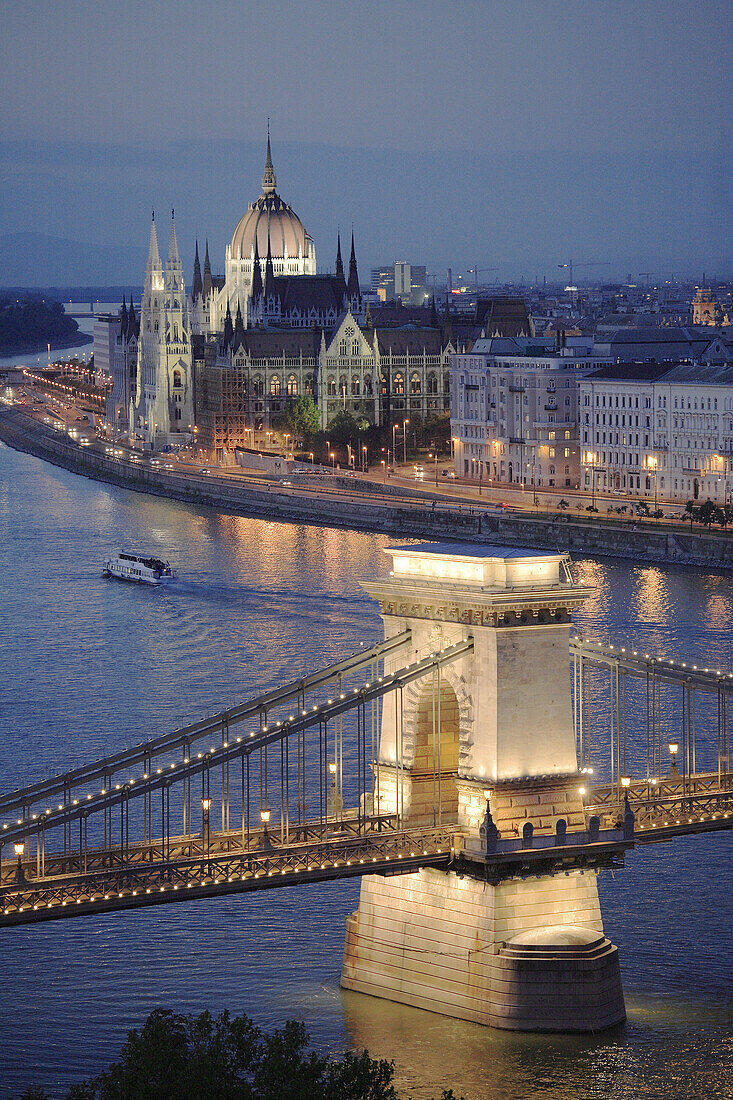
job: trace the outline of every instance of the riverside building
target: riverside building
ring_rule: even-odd
[[[451,355],[451,427],[456,475],[489,486],[493,484],[578,488],[582,479],[578,423],[578,381],[607,360],[594,353],[590,339],[569,344],[560,335],[556,340],[536,338],[485,338],[476,340],[470,351]]]
[[[733,484],[733,364],[724,362],[668,364],[619,364],[608,366],[580,380],[581,443],[584,489],[616,491],[650,501],[662,499],[678,502],[711,500],[718,504],[731,503]]]

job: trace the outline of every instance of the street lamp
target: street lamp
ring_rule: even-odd
[[[362,468],[365,473],[367,469],[367,461],[368,449],[366,444],[363,444],[361,448],[362,454]]]
[[[668,749],[672,759],[670,769],[670,776],[679,776],[677,764],[677,754],[679,750],[679,742],[668,742]]]
[[[392,425],[392,434],[393,438],[392,447],[392,453],[394,457],[394,463],[396,468],[396,435],[397,425],[396,423]]]
[[[404,419],[403,424],[403,460],[406,465],[407,459],[406,449],[407,427],[410,423],[409,419]]]
[[[335,452],[331,451],[330,450],[329,455],[329,456],[332,462],[332,469],[335,473]]]
[[[438,486],[438,460],[437,449],[434,453],[429,453],[428,458],[434,458],[435,481],[436,489]]]
[[[260,819],[264,829],[262,846],[267,849],[271,848],[272,844],[268,830],[268,826],[270,819],[270,809],[261,809],[260,814]]]
[[[208,796],[202,799],[202,835],[206,848],[206,855],[208,861],[210,857],[210,816],[211,800]]]
[[[26,880],[22,865],[22,857],[24,853],[25,847],[24,841],[14,842],[14,851],[17,858],[17,866],[15,874],[16,883],[20,885],[24,885]]]

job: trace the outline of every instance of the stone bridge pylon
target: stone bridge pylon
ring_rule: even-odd
[[[591,592],[572,582],[566,555],[472,545],[437,544],[389,548],[393,563],[390,576],[364,585],[379,603],[387,639],[410,628],[415,658],[471,638],[472,650],[402,691],[385,696],[375,780],[376,810],[399,814],[404,824],[454,826],[460,856],[451,870],[428,868],[411,874],[363,877],[358,911],[348,918],[342,974],[343,987],[453,1016],[514,1030],[588,1031],[615,1025],[625,1017],[617,950],[604,936],[596,882],[598,865],[587,853],[603,848],[584,810],[572,717],[568,651],[572,612]],[[386,658],[385,676],[404,662],[404,653]]]

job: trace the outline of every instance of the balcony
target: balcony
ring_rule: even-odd
[[[507,390],[511,393],[517,393],[522,394],[526,392],[525,387],[521,386],[517,386],[509,385]]]

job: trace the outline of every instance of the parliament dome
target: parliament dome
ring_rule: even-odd
[[[256,238],[258,256],[264,260],[268,249],[268,236],[272,256],[293,258],[308,256],[312,249],[312,241],[299,218],[289,205],[280,198],[276,191],[276,178],[271,158],[269,134],[268,135],[266,164],[262,182],[263,190],[261,196],[252,204],[236,226],[231,240],[230,253],[232,260],[248,260],[254,254]]]

